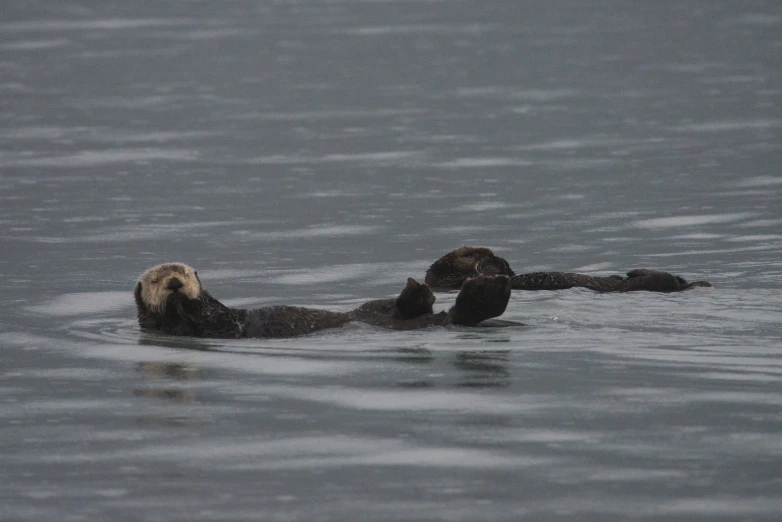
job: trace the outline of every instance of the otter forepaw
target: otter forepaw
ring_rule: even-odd
[[[481,275],[466,280],[462,286],[455,304],[449,312],[452,323],[462,325],[471,326],[487,319],[499,316],[505,311],[511,292],[511,281],[507,275]]]
[[[419,283],[412,278],[408,278],[405,287],[395,302],[396,309],[394,315],[399,318],[406,319],[413,318],[428,313],[432,313],[432,307],[435,301],[435,297],[428,285]]]
[[[190,320],[195,320],[201,314],[202,302],[198,299],[192,299],[181,293],[177,292],[173,292],[168,297],[166,301],[166,315],[171,316],[175,316],[181,319]]]

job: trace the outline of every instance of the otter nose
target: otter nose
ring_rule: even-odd
[[[169,290],[175,291],[183,287],[185,285],[179,279],[174,277],[169,282],[167,286]]]

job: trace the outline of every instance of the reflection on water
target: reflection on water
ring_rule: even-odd
[[[177,363],[170,363],[158,361],[150,361],[148,362],[140,362],[138,365],[138,372],[146,378],[155,379],[164,379],[187,380],[199,379],[204,377],[202,370],[193,365]]]
[[[174,387],[167,382],[160,382],[169,380],[182,381],[188,381],[202,378],[201,371],[194,365],[156,361],[139,362],[137,368],[140,375],[153,381],[152,383],[143,383],[145,387],[133,389],[133,396],[146,399],[160,399],[184,406],[198,402],[199,398],[194,390]],[[178,414],[168,414],[164,415],[145,415],[138,417],[136,421],[138,425],[149,427],[164,427],[189,426],[203,423],[203,420],[193,416]]]
[[[0,264],[4,292],[0,305],[0,438],[0,519],[31,520],[194,520],[777,520],[782,509],[778,472],[782,463],[782,311],[782,176],[781,3],[682,2],[661,9],[652,3],[504,2],[195,2],[181,3],[5,3],[0,22]],[[231,305],[249,307],[284,303],[347,309],[369,299],[396,296],[407,277],[422,279],[431,261],[462,244],[485,245],[507,258],[516,271],[568,270],[607,275],[642,267],[666,269],[715,286],[681,294],[600,295],[581,289],[559,292],[516,292],[497,328],[440,328],[394,333],[356,324],[301,339],[188,340],[138,330],[131,292],[138,273],[165,260],[195,265],[209,291]],[[456,295],[438,292],[436,310],[451,307]]]
[[[434,353],[424,347],[403,347],[396,350],[399,355],[395,357],[395,361],[417,364],[424,364],[431,363],[435,357]]]
[[[480,352],[457,352],[454,366],[465,373],[460,379],[458,386],[483,388],[510,386],[511,381],[508,366],[511,351],[482,351]]]
[[[178,389],[151,389],[137,389],[133,391],[134,396],[138,397],[163,399],[183,403],[193,403],[196,399],[196,395],[190,391]]]

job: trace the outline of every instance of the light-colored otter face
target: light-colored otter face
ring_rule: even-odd
[[[201,285],[196,272],[193,268],[182,263],[168,263],[154,266],[141,275],[138,282],[141,286],[140,296],[144,304],[152,311],[161,311],[164,307],[169,296],[174,292],[178,292],[191,299],[195,299],[199,297],[201,290]]]

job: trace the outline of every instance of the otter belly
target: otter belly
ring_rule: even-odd
[[[289,306],[275,306],[247,311],[244,333],[246,337],[263,338],[281,338],[305,335],[321,330],[343,326],[352,320],[351,314],[317,309]]]

